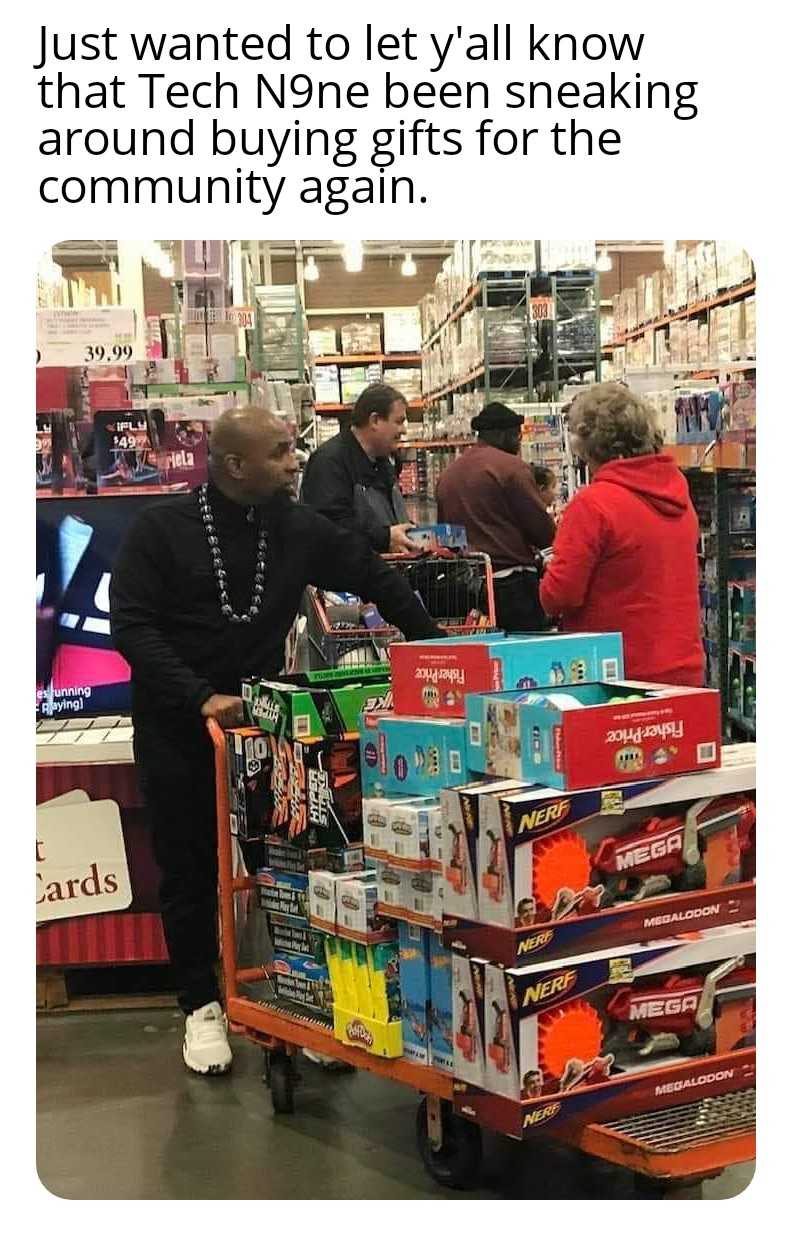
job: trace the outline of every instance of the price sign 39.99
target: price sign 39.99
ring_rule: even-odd
[[[62,366],[96,366],[112,364],[128,364],[138,358],[134,310],[120,307],[105,307],[89,309],[41,309],[37,311],[36,367]]]

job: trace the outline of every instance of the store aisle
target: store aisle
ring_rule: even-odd
[[[55,1195],[75,1199],[423,1199],[640,1198],[627,1174],[610,1167],[597,1167],[583,1187],[583,1172],[574,1155],[545,1145],[520,1149],[501,1139],[487,1142],[487,1186],[470,1195],[443,1191],[425,1173],[414,1146],[414,1097],[403,1088],[364,1074],[330,1075],[302,1062],[303,1081],[297,1089],[297,1113],[291,1118],[274,1118],[268,1092],[261,1083],[262,1057],[251,1045],[234,1040],[235,1066],[232,1077],[210,1081],[188,1075],[181,1062],[181,1016],[170,1010],[38,1016],[38,1174]],[[674,1192],[673,1198],[725,1198],[740,1193],[750,1180],[752,1166],[739,1167],[698,1188]]]

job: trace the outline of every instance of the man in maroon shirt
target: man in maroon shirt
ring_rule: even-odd
[[[471,423],[479,441],[445,470],[437,484],[438,522],[465,525],[470,548],[490,555],[495,575],[495,599],[497,624],[508,632],[541,630],[547,627],[538,592],[537,551],[552,544],[556,527],[539,495],[531,468],[519,457],[521,417],[501,403],[493,402],[484,407]]]

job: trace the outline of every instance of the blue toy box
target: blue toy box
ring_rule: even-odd
[[[437,795],[443,788],[463,783],[469,776],[465,747],[466,734],[464,721],[458,720],[436,720],[419,718],[367,715],[361,717],[360,748],[362,793],[364,797],[422,795]]]
[[[430,987],[429,932],[423,928],[404,922],[399,922],[399,959],[402,1018],[403,1053],[406,1058],[424,1064],[429,1063],[429,1015]]]
[[[428,932],[428,950],[430,969],[430,1002],[429,1009],[430,1059],[433,1066],[453,1073],[453,1005],[452,996],[451,951],[444,947],[440,935],[434,932]]]

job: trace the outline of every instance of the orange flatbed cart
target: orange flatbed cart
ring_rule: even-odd
[[[226,734],[213,719],[207,725],[214,746],[218,845],[219,926],[226,1013],[231,1030],[265,1050],[267,1080],[276,1113],[290,1113],[294,1111],[295,1055],[304,1048],[412,1088],[423,1095],[418,1107],[417,1134],[419,1152],[429,1173],[443,1186],[467,1189],[475,1184],[481,1159],[481,1131],[477,1125],[453,1112],[453,1076],[432,1067],[401,1059],[379,1057],[357,1047],[341,1044],[335,1037],[331,1023],[319,1020],[300,1008],[256,1001],[242,994],[240,987],[269,979],[266,966],[240,967],[237,960],[236,895],[256,888],[255,876],[234,873],[226,756]],[[664,1110],[653,1111],[602,1124],[587,1124],[547,1135],[571,1145],[587,1155],[617,1164],[651,1180],[688,1182],[715,1175],[728,1166],[751,1160],[755,1154],[755,1089],[748,1089]]]

